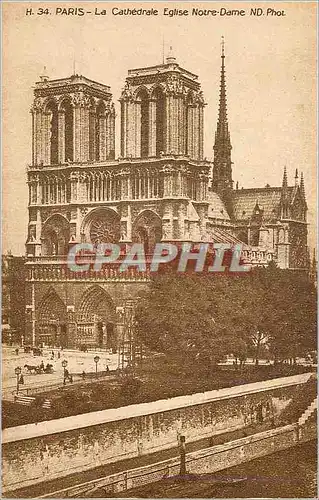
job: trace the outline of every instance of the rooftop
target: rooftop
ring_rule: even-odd
[[[93,89],[104,92],[109,94],[111,89],[110,90],[110,86],[102,84],[78,74],[75,74],[67,78],[55,79],[51,80],[46,76],[40,76],[41,80],[36,83],[35,90],[50,89],[56,89],[71,85],[84,85]]]
[[[272,219],[276,218],[281,197],[282,187],[266,187],[264,188],[255,188],[241,189],[233,191],[233,205],[234,215],[237,220],[250,219],[257,203],[261,210],[263,210],[263,215],[264,219]]]

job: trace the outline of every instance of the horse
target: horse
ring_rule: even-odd
[[[25,364],[24,367],[25,368],[27,369],[29,373],[35,372],[33,373],[38,373],[38,371],[39,367],[37,366]]]

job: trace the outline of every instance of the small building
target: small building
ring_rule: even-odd
[[[2,342],[10,344],[23,344],[25,333],[25,257],[14,256],[9,252],[5,255],[2,255]]]

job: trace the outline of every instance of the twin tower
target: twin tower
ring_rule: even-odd
[[[148,250],[158,241],[201,241],[207,235],[208,193],[210,165],[203,157],[204,101],[197,76],[179,66],[171,52],[163,64],[129,71],[120,99],[120,155],[115,159],[115,109],[109,87],[78,75],[51,81],[45,74],[36,84],[34,92],[35,96],[31,111],[33,124],[32,163],[28,171],[29,197],[29,224],[27,251],[28,256],[66,255],[71,244],[82,242],[143,242]]]
[[[121,108],[121,138],[120,157],[125,158],[154,158],[169,154],[187,156],[195,160],[203,160],[203,112],[205,104],[197,76],[180,67],[172,55],[168,55],[165,64],[144,68],[129,70],[124,89],[120,98]],[[35,86],[35,100],[32,108],[33,126],[33,149],[32,162],[34,166],[43,166],[111,160],[115,158],[115,112],[109,87],[78,75],[58,80],[49,80],[45,74]]]

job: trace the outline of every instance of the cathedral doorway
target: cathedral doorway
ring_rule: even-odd
[[[85,293],[82,299],[78,314],[77,327],[77,344],[82,345],[98,347],[105,347],[116,351],[117,341],[115,327],[115,307],[111,298],[105,290],[98,286],[94,286]]]
[[[65,304],[55,291],[51,289],[45,296],[39,306],[37,329],[38,331],[37,342],[48,346],[67,347],[67,313]]]

